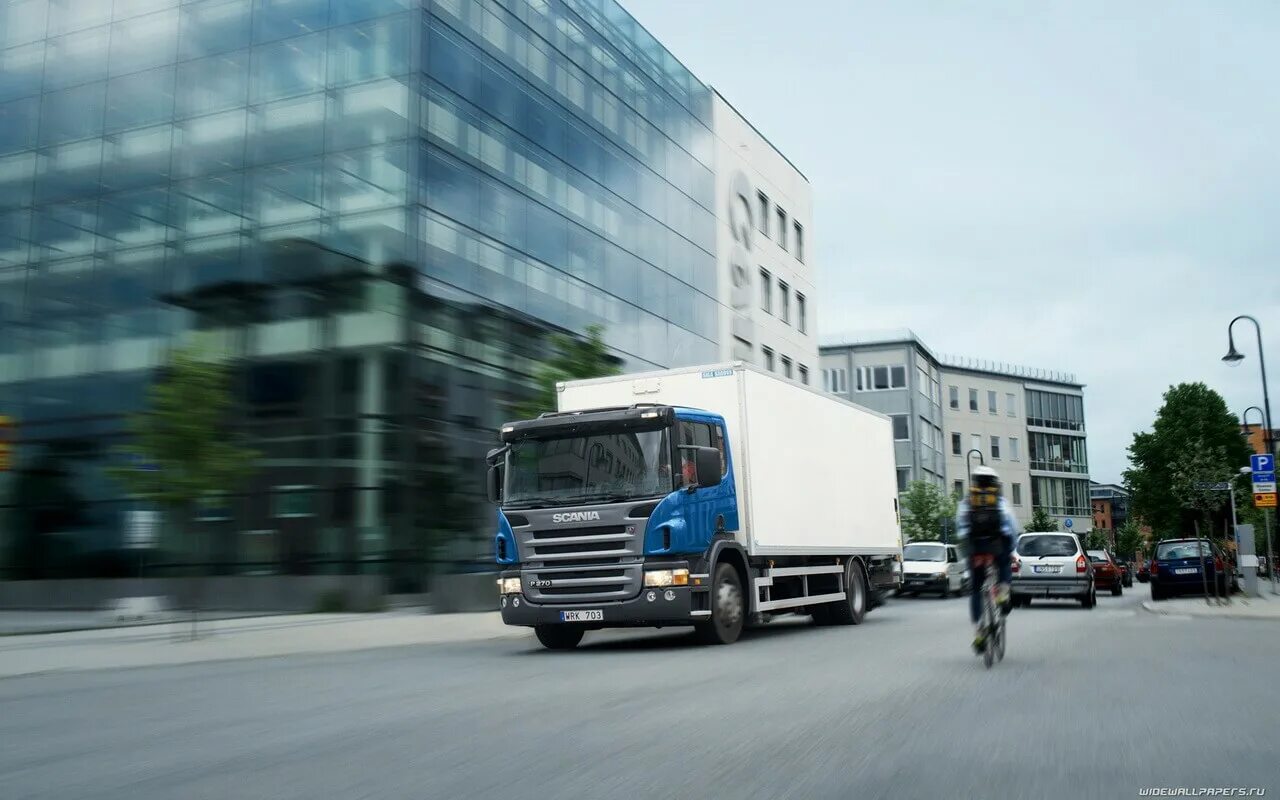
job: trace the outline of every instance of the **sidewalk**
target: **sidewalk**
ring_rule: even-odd
[[[1170,615],[1243,619],[1267,619],[1280,621],[1280,596],[1272,595],[1269,583],[1260,583],[1261,597],[1247,597],[1241,594],[1233,595],[1230,605],[1206,604],[1205,598],[1200,596],[1175,598],[1156,602],[1146,599],[1142,604],[1147,611],[1163,615]]]
[[[527,629],[504,626],[497,612],[439,615],[395,611],[376,614],[314,614],[250,618],[200,622],[200,640],[184,640],[190,631],[189,622],[181,622],[69,632],[0,637],[0,678],[52,672],[189,664],[227,660],[343,652],[389,647],[529,637]]]

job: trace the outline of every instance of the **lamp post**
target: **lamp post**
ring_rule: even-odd
[[[1266,453],[1275,455],[1273,436],[1274,429],[1271,414],[1263,348],[1260,325],[1256,319],[1248,315],[1240,315],[1233,319],[1228,327],[1229,343],[1229,350],[1222,360],[1232,366],[1236,366],[1246,357],[1237,351],[1234,344],[1233,329],[1234,324],[1243,318],[1254,323],[1257,341],[1264,403],[1263,404],[1264,440]]]
[[[971,461],[972,455],[976,453],[979,457],[980,465],[985,465],[985,457],[981,450],[974,448],[966,452],[966,464],[968,475],[968,481],[971,488],[972,482],[972,470]]]
[[[1268,576],[1272,587],[1273,595],[1279,593],[1277,590],[1271,526],[1271,509],[1264,507],[1264,528],[1267,547],[1268,569]],[[1249,406],[1241,415],[1242,423],[1247,433],[1249,425],[1248,418],[1250,411],[1257,411],[1264,428],[1266,427],[1266,418],[1262,409],[1255,406]],[[1241,469],[1241,474],[1248,474],[1252,471],[1246,467]],[[1264,430],[1264,443],[1266,440],[1266,430]]]

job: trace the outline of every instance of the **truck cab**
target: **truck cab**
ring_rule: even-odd
[[[552,413],[501,427],[503,447],[490,453],[489,495],[499,504],[495,552],[500,569],[501,610],[505,623],[535,627],[541,638],[556,638],[550,631],[580,631],[585,628],[542,627],[573,623],[596,626],[684,624],[710,614],[707,558],[717,537],[730,541],[739,524],[730,448],[723,418],[710,412],[662,405],[637,405],[580,412]]]

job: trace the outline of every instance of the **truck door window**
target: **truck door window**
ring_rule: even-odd
[[[726,450],[724,440],[723,427],[717,424],[711,426],[711,436],[712,442],[711,446],[715,447],[720,453],[720,457],[722,473],[722,477],[727,475],[727,465]]]
[[[678,444],[681,448],[688,447],[712,447],[712,426],[706,423],[687,421],[681,421],[679,425]],[[681,449],[678,456],[682,468],[677,476],[677,486],[683,486],[688,485],[689,477],[692,473],[693,451]]]

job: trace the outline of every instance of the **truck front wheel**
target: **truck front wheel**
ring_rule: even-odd
[[[536,637],[544,647],[554,650],[567,650],[574,649],[581,641],[585,632],[582,628],[559,625],[539,625],[534,628]]]
[[[712,591],[712,612],[711,621],[696,625],[696,629],[699,640],[706,644],[731,644],[739,638],[743,628],[745,619],[745,598],[737,571],[729,563],[720,563],[715,570]]]

